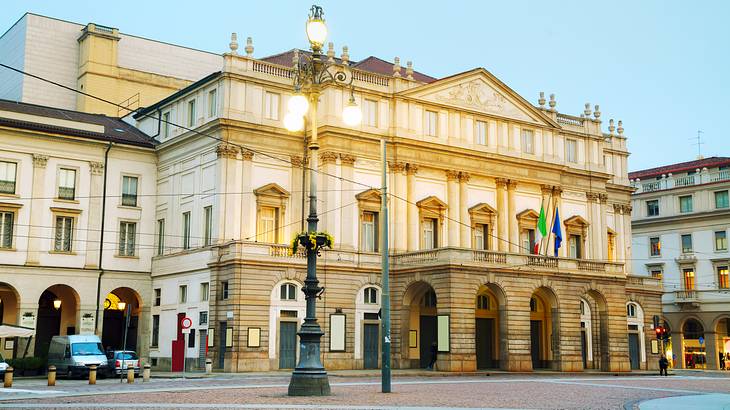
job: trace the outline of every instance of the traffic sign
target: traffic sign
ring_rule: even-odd
[[[700,336],[698,342],[699,340],[699,344],[702,345],[704,344],[704,337]]]
[[[193,326],[191,325],[193,324],[191,318],[187,317],[184,317],[181,321],[181,327],[184,329],[188,329]]]
[[[190,334],[191,329],[189,328],[184,328],[181,330],[182,334]]]

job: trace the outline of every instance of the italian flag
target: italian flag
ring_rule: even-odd
[[[542,239],[547,236],[546,218],[545,215],[544,207],[541,203],[541,207],[539,217],[537,224],[536,236],[535,241],[533,252],[535,254],[539,254],[539,251]]]

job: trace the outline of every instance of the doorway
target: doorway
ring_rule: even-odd
[[[637,333],[629,333],[628,336],[630,366],[632,370],[636,370],[640,369],[639,343],[639,338]]]
[[[489,318],[476,318],[476,333],[475,337],[477,362],[477,368],[482,369],[495,368],[494,347],[494,320]]]
[[[364,369],[378,369],[379,344],[379,324],[364,324],[363,357],[364,360],[363,365]]]
[[[220,335],[219,340],[220,338],[219,349],[219,360],[218,367],[221,369],[225,369],[225,359],[227,340],[227,322],[223,320],[220,324]]]
[[[545,367],[543,360],[541,360],[542,354],[541,356],[542,321],[538,320],[531,320],[530,323],[531,345],[531,353],[532,365],[533,369],[541,368]]]
[[[437,316],[420,316],[420,341],[419,339],[420,347],[420,367],[425,368],[428,366],[431,360],[431,355],[432,345],[437,342]]]
[[[279,331],[279,369],[292,369],[296,367],[296,354],[297,322],[285,321],[281,321]]]

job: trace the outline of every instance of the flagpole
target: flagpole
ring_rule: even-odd
[[[555,215],[555,211],[557,210],[557,206],[553,205],[553,211],[550,224],[550,228],[548,232],[548,238],[550,238],[549,234],[550,235],[552,235],[553,227],[554,227]],[[551,190],[550,201],[552,205],[553,202],[553,198],[554,186]],[[548,239],[545,251],[545,256],[547,256],[548,246],[549,248],[549,239]]]
[[[554,220],[554,215],[551,219],[551,224],[550,228],[543,239],[546,243],[545,246],[545,252],[547,252],[547,249],[549,245],[549,240],[552,228],[552,224]],[[552,204],[552,188],[551,188],[549,200],[547,210],[548,214],[550,212],[550,208]],[[546,242],[545,240],[546,238],[547,240]],[[541,243],[541,247],[542,249],[542,245]]]

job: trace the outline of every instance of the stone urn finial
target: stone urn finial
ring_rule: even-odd
[[[233,32],[231,34],[229,46],[230,49],[232,54],[237,54],[238,45],[237,38],[237,33]]]
[[[333,42],[329,42],[328,45],[328,49],[326,54],[328,59],[327,61],[330,63],[334,63],[335,61],[335,55],[334,44]]]
[[[414,80],[413,73],[414,73],[412,61],[407,61],[406,76],[407,79],[410,80]]]
[[[343,46],[342,49],[341,60],[343,65],[348,66],[349,64],[349,59],[348,46]]]
[[[556,104],[555,94],[553,93],[551,93],[549,97],[550,98],[549,101],[550,111],[556,111],[556,109],[555,109],[557,102]]]
[[[393,76],[396,77],[401,77],[401,72],[400,74],[401,68],[399,56],[394,58],[393,72]]]
[[[591,116],[591,112],[590,103],[585,103],[585,107],[584,112],[585,117],[588,118]]]
[[[248,57],[252,57],[253,55],[254,49],[252,37],[247,37],[245,49],[246,54]]]
[[[546,101],[545,97],[544,92],[541,91],[539,94],[538,104],[539,104],[541,108],[544,108]]]
[[[610,135],[613,136],[616,128],[614,124],[614,119],[610,119],[609,122],[609,127],[608,127]]]
[[[599,120],[601,115],[600,108],[599,110],[599,105],[595,105],[594,108],[594,113],[593,113],[595,120]]]
[[[621,120],[618,121],[618,126],[617,130],[619,135],[623,135],[624,131],[623,125]]]

